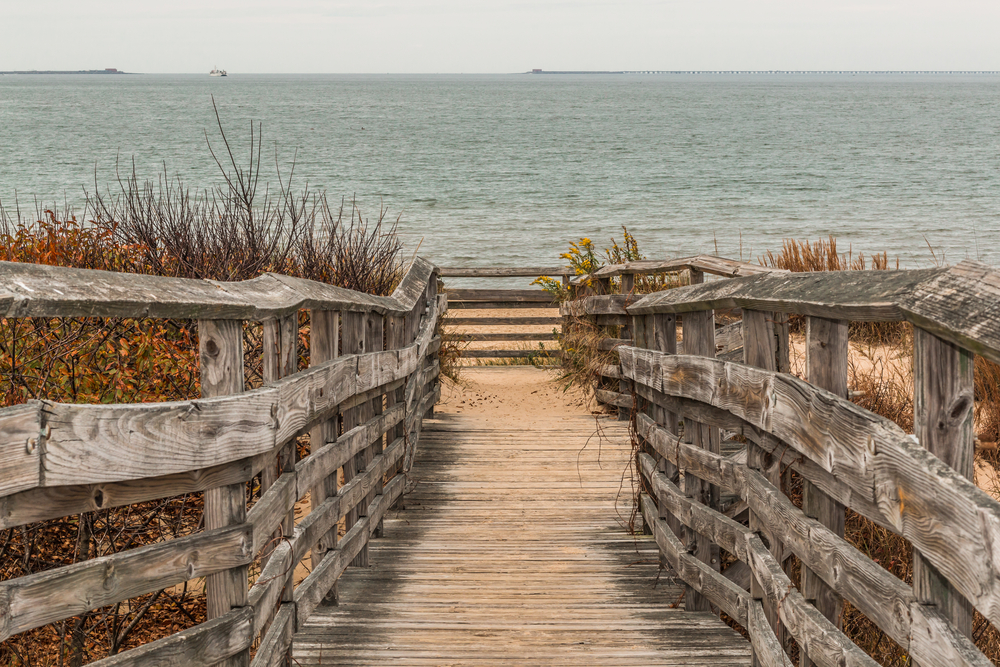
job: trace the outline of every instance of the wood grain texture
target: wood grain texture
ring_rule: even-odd
[[[253,612],[249,607],[243,607],[232,611],[221,617],[150,643],[88,664],[97,667],[176,667],[180,665],[195,667],[208,667],[219,664],[231,657],[249,649],[253,638]]]
[[[974,384],[973,380],[974,354],[919,328],[914,328],[914,433],[921,445],[966,479],[974,480]],[[923,604],[936,606],[966,636],[972,636],[973,609],[967,599],[957,592],[943,575],[915,549],[913,567],[913,586],[916,597]]]
[[[479,278],[502,277],[529,277],[575,275],[575,270],[571,267],[566,266],[562,267],[472,267],[468,268],[448,267],[443,267],[438,270],[441,277],[464,277]]]
[[[340,357],[287,377],[261,389],[239,394],[184,402],[116,405],[73,405],[44,402],[42,418],[52,433],[44,442],[43,473],[41,483],[51,486],[94,484],[160,476],[216,466],[221,463],[271,451],[317,423],[332,416],[339,406],[359,392],[412,374],[420,360],[438,340],[434,335],[437,309],[418,323],[415,341],[404,349]]]
[[[244,386],[243,323],[238,320],[199,320],[198,329],[201,391],[204,397],[242,393]],[[206,576],[207,615],[209,619],[221,617],[229,613],[232,609],[246,606],[248,567],[244,564]],[[246,515],[245,484],[240,483],[207,489],[204,493],[204,524],[207,531],[245,523]],[[224,667],[241,667],[249,664],[249,650],[237,654],[223,661]]]
[[[619,351],[624,373],[646,384],[659,384],[664,393],[680,395],[723,408],[782,440],[841,481],[855,493],[875,503],[883,521],[914,544],[986,617],[1000,619],[1000,564],[993,557],[993,544],[1000,544],[1000,505],[968,480],[917,445],[895,425],[848,402],[793,377],[754,370],[758,380],[751,382],[746,370],[717,360],[665,355],[623,347]],[[734,399],[755,383],[762,389],[752,393],[767,399],[753,402]],[[963,544],[962,553],[955,552],[954,544]]]
[[[12,635],[85,612],[197,578],[245,565],[252,560],[250,526],[242,525],[216,529],[62,567],[0,583],[0,641]]]
[[[606,266],[591,274],[580,276],[573,280],[572,284],[580,284],[591,278],[599,279],[622,276],[648,275],[658,273],[674,273],[693,269],[697,271],[730,278],[771,272],[784,273],[784,271],[724,258],[706,255],[698,255],[689,257],[663,260],[643,260]]]
[[[809,316],[806,320],[806,377],[810,383],[844,399],[848,399],[849,322],[845,320],[834,320]],[[842,537],[845,531],[846,507],[807,480],[803,484],[803,510],[806,515],[818,521],[838,536]],[[807,567],[802,570],[802,592],[805,599],[813,603],[821,613],[838,627],[842,628],[843,603],[839,594],[811,569]],[[813,663],[807,651],[803,651],[803,667],[808,667]]]
[[[711,615],[672,609],[681,590],[666,573],[660,575],[656,549],[650,537],[628,535],[617,522],[615,507],[621,472],[630,452],[626,430],[613,422],[604,427],[612,441],[584,447],[594,428],[592,418],[573,419],[559,430],[494,430],[489,423],[471,418],[442,415],[439,420],[425,421],[415,462],[409,474],[406,510],[385,516],[385,538],[370,542],[370,568],[349,568],[339,579],[341,596],[338,607],[317,607],[294,638],[294,658],[300,665],[447,664],[602,665],[748,665],[749,644]]]
[[[752,310],[788,313],[857,321],[878,321],[901,320],[906,317],[901,304],[922,282],[935,278],[945,270],[936,268],[910,271],[849,271],[841,272],[764,274],[667,290],[648,295],[628,307],[628,312],[634,314],[665,312],[679,313],[715,309],[742,308]]]
[[[7,294],[0,301],[3,317],[101,317],[245,320],[263,321],[282,317],[304,309],[335,310],[355,310],[403,314],[412,308],[436,267],[420,257],[416,259],[391,297],[380,297],[352,291],[317,282],[270,273],[249,281],[232,283],[134,274],[127,274],[22,263],[0,262],[0,289]]]
[[[31,401],[26,404],[0,409],[0,470],[4,471],[0,479],[0,495],[7,495],[38,486],[41,482],[41,465],[40,458],[44,445],[44,427],[42,417],[42,403],[38,401]]]

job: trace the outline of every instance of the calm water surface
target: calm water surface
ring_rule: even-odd
[[[297,153],[296,181],[327,191],[333,200],[356,195],[369,215],[383,203],[399,222],[408,246],[442,265],[554,264],[569,240],[589,235],[603,245],[626,224],[651,258],[716,250],[748,259],[780,246],[781,239],[837,235],[844,250],[887,251],[911,268],[932,263],[928,243],[950,263],[968,257],[1000,262],[1000,76],[727,76],[711,75],[507,76],[235,75],[222,79],[199,75],[72,76],[0,76],[0,200],[11,208],[16,194],[22,208],[33,209],[34,199],[81,204],[83,189],[113,185],[116,156],[130,167],[133,156],[140,176],[155,178],[164,168],[198,189],[221,181],[204,142],[218,138],[210,97],[214,95],[239,159],[246,160],[249,119],[263,121],[272,184],[275,143],[283,166]]]

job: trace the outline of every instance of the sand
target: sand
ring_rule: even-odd
[[[462,369],[459,384],[443,379],[441,400],[435,408],[435,413],[474,415],[482,417],[485,422],[498,429],[520,429],[543,425],[552,428],[568,418],[577,419],[581,416],[602,414],[583,392],[576,388],[567,389],[565,381],[558,381],[559,371],[525,366],[505,367],[471,367]]]

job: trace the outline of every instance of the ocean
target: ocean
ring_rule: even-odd
[[[1000,257],[1000,75],[244,75],[234,73],[224,79],[200,75],[0,75],[0,203],[32,212],[36,204],[81,207],[85,190],[116,188],[116,167],[154,180],[165,171],[197,190],[223,182],[205,142],[221,145],[212,104],[213,95],[238,161],[247,163],[250,121],[263,123],[265,179],[276,188],[275,155],[285,176],[294,156],[296,184],[326,191],[332,202],[356,197],[365,215],[374,219],[384,205],[408,247],[442,266],[558,265],[569,241],[589,236],[603,249],[626,225],[650,259],[707,252],[754,261],[766,250],[778,250],[784,238],[813,239],[837,235],[841,251],[886,252],[908,269],[972,257],[996,264]]]

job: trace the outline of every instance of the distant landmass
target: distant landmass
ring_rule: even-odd
[[[699,70],[655,70],[615,71],[550,71],[539,69],[532,69],[526,74],[749,74],[753,75],[774,74],[804,74],[808,75],[819,74],[901,74],[905,75],[916,74],[1000,74],[1000,71],[984,70],[844,70]]]
[[[11,74],[99,74],[103,75],[110,74],[127,74],[127,72],[121,71],[115,68],[108,68],[100,70],[83,70],[69,71],[47,70],[10,71],[0,71],[0,74],[6,75]]]

